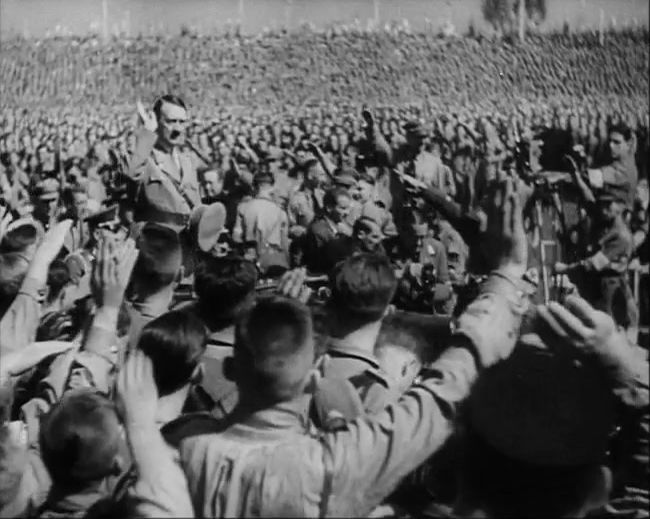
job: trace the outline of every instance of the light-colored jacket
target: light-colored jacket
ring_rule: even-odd
[[[272,200],[266,197],[258,196],[252,200],[242,203],[238,209],[237,216],[233,232],[233,239],[237,242],[258,241],[262,240],[265,244],[274,246],[286,251],[288,247],[288,218],[286,212],[282,209]]]
[[[515,342],[525,305],[510,281],[495,278],[486,285],[486,290],[459,319],[457,333],[463,336],[459,344],[470,339],[477,352],[476,357],[465,347],[452,347],[442,354],[422,383],[412,388],[397,402],[371,418],[359,418],[348,423],[347,429],[338,432],[314,434],[306,424],[308,398],[300,398],[245,416],[239,416],[236,409],[226,423],[215,424],[214,431],[184,439],[179,446],[181,468],[166,463],[168,473],[157,481],[139,485],[138,498],[149,505],[147,513],[162,517],[187,514],[184,496],[167,495],[174,480],[182,487],[184,471],[195,517],[270,517],[365,516],[393,490],[400,480],[436,451],[453,432],[459,404],[466,398],[477,375],[477,358],[487,365],[494,362],[504,343]],[[156,509],[151,508],[151,503],[159,503]]]
[[[174,157],[170,154],[155,147],[156,134],[143,129],[137,133],[135,149],[132,155],[126,159],[126,174],[138,184],[136,199],[135,221],[151,221],[180,228],[185,226],[193,208],[201,203],[199,183],[196,170],[199,160],[194,154],[186,151],[179,152],[178,156],[179,168]]]

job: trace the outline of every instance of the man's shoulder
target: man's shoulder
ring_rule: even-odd
[[[210,413],[203,412],[185,414],[166,424],[161,428],[161,432],[167,443],[174,448],[178,448],[183,441],[205,435],[220,433],[224,427],[224,421],[214,418]]]
[[[265,197],[257,197],[252,199],[249,206],[250,210],[254,212],[284,212],[280,206],[275,201]]]

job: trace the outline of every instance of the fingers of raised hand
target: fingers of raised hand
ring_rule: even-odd
[[[591,336],[593,330],[587,327],[580,318],[575,315],[568,309],[556,302],[551,302],[547,307],[557,322],[560,324],[567,335],[575,339],[586,340]]]

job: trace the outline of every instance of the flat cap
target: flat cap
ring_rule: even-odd
[[[90,215],[85,218],[85,220],[90,226],[94,227],[103,226],[107,226],[119,224],[120,220],[119,215],[119,205],[113,205],[113,206],[103,209]]]
[[[214,247],[222,233],[226,230],[225,224],[226,222],[226,210],[224,205],[219,202],[201,207],[199,212],[193,217],[190,223],[190,234],[196,245],[201,251],[206,252],[210,251]]]

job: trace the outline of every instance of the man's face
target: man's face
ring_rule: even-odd
[[[325,172],[320,164],[315,164],[308,168],[307,177],[308,185],[313,188],[323,185],[326,181],[327,177]]]
[[[39,212],[43,215],[48,218],[54,217],[58,207],[59,201],[58,195],[47,199],[42,199],[38,201],[38,206]]]
[[[457,173],[461,173],[465,171],[465,157],[461,155],[456,155],[453,159],[453,170]]]
[[[609,143],[611,155],[613,159],[619,159],[624,157],[629,151],[629,147],[628,143],[624,139],[623,135],[617,132],[611,132],[609,139]]]
[[[50,153],[49,152],[46,148],[43,147],[38,150],[38,157],[40,164],[45,165],[47,165],[49,162]]]
[[[363,247],[366,252],[373,252],[377,250],[381,244],[383,239],[383,235],[378,225],[370,224],[368,230],[364,230],[360,231],[357,237],[360,241],[362,243]]]
[[[281,170],[281,164],[282,164],[280,160],[271,160],[267,162],[268,170],[268,171],[274,175],[275,178]]]
[[[361,179],[358,183],[358,187],[359,199],[361,202],[365,202],[369,201],[373,198],[374,190],[374,186],[371,184]]]
[[[187,111],[183,108],[174,104],[166,102],[162,104],[160,115],[158,122],[158,134],[160,139],[166,144],[177,146],[181,145],[185,140],[188,121],[188,116]]]
[[[223,182],[216,171],[209,171],[205,173],[204,180],[204,186],[207,196],[212,197],[219,195],[223,189]]]
[[[76,192],[73,195],[72,206],[71,208],[74,215],[78,218],[83,218],[86,216],[88,205],[88,197],[86,193]]]
[[[348,195],[341,195],[337,197],[336,203],[333,207],[329,208],[329,216],[334,222],[338,223],[346,219],[350,211],[351,199]]]

